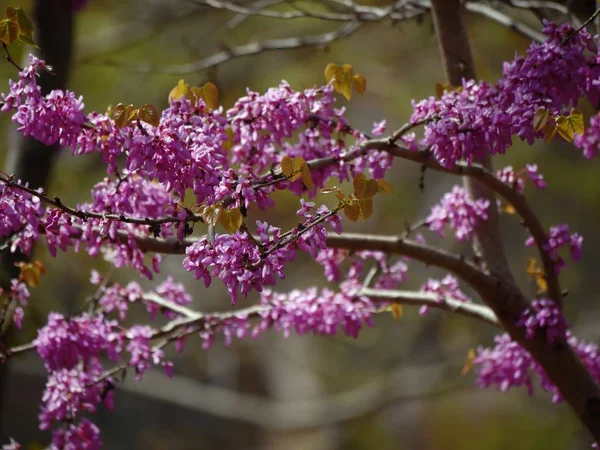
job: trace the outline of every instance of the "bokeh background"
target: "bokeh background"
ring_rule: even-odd
[[[225,347],[219,338],[208,352],[201,349],[199,339],[190,339],[184,353],[170,355],[175,363],[175,378],[169,381],[162,372],[148,372],[139,384],[130,376],[117,388],[115,412],[100,410],[92,419],[100,426],[106,449],[351,450],[423,449],[450,450],[553,449],[589,448],[589,438],[566,405],[553,405],[545,392],[529,398],[523,390],[505,394],[477,387],[473,372],[460,376],[469,348],[491,344],[495,329],[435,310],[422,319],[416,310],[406,307],[400,323],[387,314],[375,317],[376,327],[364,330],[358,339],[284,336],[276,332]],[[86,111],[106,109],[108,105],[154,103],[159,109],[166,107],[168,91],[182,78],[193,86],[211,80],[220,88],[222,105],[229,108],[247,87],[261,92],[285,79],[295,88],[323,84],[323,68],[330,62],[351,64],[368,79],[365,95],[337,101],[348,108],[351,124],[369,132],[373,123],[386,118],[390,131],[409,120],[412,100],[435,95],[435,83],[444,81],[431,21],[427,13],[417,21],[367,24],[352,35],[325,47],[269,52],[233,60],[211,69],[182,75],[161,73],[165,67],[203,59],[225,48],[259,40],[321,33],[335,29],[339,24],[311,19],[288,21],[256,17],[245,18],[180,0],[91,0],[83,10],[74,13],[73,58],[69,68],[69,88],[84,96]],[[517,140],[507,154],[494,158],[496,167],[536,162],[550,185],[545,191],[528,190],[532,205],[546,226],[566,222],[585,237],[583,260],[563,271],[562,284],[569,289],[565,310],[577,336],[600,342],[597,278],[600,244],[598,162],[585,160],[578,149],[560,141],[528,147]],[[48,269],[38,290],[34,288],[23,331],[9,335],[11,345],[30,341],[51,310],[75,314],[95,288],[88,282],[92,267],[106,274],[109,265],[84,254],[60,254],[53,260],[41,245],[35,255]],[[44,368],[32,355],[12,360],[0,378],[0,442],[13,437],[27,449],[45,448],[50,433],[38,431],[37,415],[44,384]],[[405,224],[426,216],[432,204],[459,179],[426,172],[424,192],[419,189],[420,166],[397,160],[387,179],[394,185],[395,195],[377,199],[373,217],[365,223],[345,224],[347,229],[391,234],[403,231]],[[478,77],[493,82],[500,76],[502,62],[527,49],[530,40],[480,16],[468,15],[467,19]],[[97,155],[72,157],[69,150],[61,151],[51,171],[48,191],[68,204],[87,201],[90,188],[106,174]],[[112,276],[121,283],[133,279],[148,287],[161,282],[172,273],[194,297],[194,308],[206,311],[231,309],[229,297],[218,281],[208,289],[181,268],[182,257],[168,256],[156,280],[148,282],[132,271],[120,270]],[[535,293],[535,286],[526,279],[525,266],[533,251],[523,246],[527,235],[513,216],[502,216],[502,229],[512,268],[526,292]],[[287,277],[276,289],[282,291],[326,284],[320,266],[302,256],[287,268]],[[284,193],[277,197],[277,207],[266,214],[251,210],[252,218],[265,218],[285,228],[294,225],[298,199]],[[406,289],[416,289],[429,277],[444,274],[412,261]],[[0,115],[0,163],[15,143],[9,115]],[[540,21],[527,11],[503,9],[507,13],[541,30]],[[17,74],[12,66],[0,62],[0,87]],[[10,4],[32,10],[33,2],[1,0],[1,11]],[[31,49],[16,46],[14,58],[21,61]],[[322,8],[317,2],[297,2],[304,8]],[[135,70],[138,64],[153,64],[144,74]],[[443,244],[460,251],[453,238]],[[582,105],[587,118],[593,111],[590,105]],[[385,5],[383,0],[372,1],[364,4]],[[256,299],[239,301],[240,308]],[[137,320],[147,320],[142,310]]]

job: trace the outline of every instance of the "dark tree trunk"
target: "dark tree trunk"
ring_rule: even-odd
[[[35,24],[35,40],[40,48],[39,56],[54,68],[54,75],[42,71],[38,82],[44,94],[56,89],[64,89],[67,82],[71,62],[73,42],[73,0],[36,0],[32,17]],[[9,174],[14,174],[15,178],[28,182],[31,187],[47,187],[53,164],[59,149],[58,145],[47,146],[31,138],[24,138],[13,131],[9,144],[4,171]],[[18,274],[14,262],[28,259],[25,255],[18,253],[5,253],[0,255],[0,263],[3,285]],[[0,365],[0,405],[3,401],[4,393],[9,386],[4,386],[3,381],[6,375],[7,365]],[[8,336],[4,336],[3,342],[8,341]],[[3,422],[0,417],[0,427]],[[0,434],[4,434],[0,428]]]

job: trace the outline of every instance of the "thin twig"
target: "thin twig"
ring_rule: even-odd
[[[566,43],[580,32],[596,19],[600,13],[600,8],[599,8],[579,27],[575,30],[568,36],[565,38],[561,44],[561,46],[565,45]]]
[[[465,4],[465,8],[470,12],[482,15],[497,22],[513,31],[517,32],[532,40],[540,43],[546,41],[546,36],[537,30],[523,23],[519,22],[507,15],[485,4],[469,2]]]
[[[9,51],[8,46],[4,43],[2,43],[3,48],[6,56],[6,60],[12,65],[20,72],[24,71],[23,70],[19,65],[12,57]]]
[[[350,35],[359,29],[362,22],[352,21],[344,24],[334,31],[320,34],[304,36],[269,40],[247,44],[222,51],[202,60],[187,64],[170,66],[146,64],[128,64],[111,61],[105,61],[98,63],[88,62],[88,64],[99,65],[106,65],[120,68],[139,73],[160,73],[176,75],[181,75],[198,72],[214,67],[234,59],[271,51],[297,49],[313,46],[325,46]]]

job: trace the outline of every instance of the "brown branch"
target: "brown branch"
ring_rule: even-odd
[[[495,289],[488,286],[471,284],[478,292],[484,301],[495,313],[512,338],[531,353],[596,440],[600,443],[600,387],[566,341],[550,344],[543,333],[539,333],[531,340],[526,338],[523,327],[516,326],[529,301],[517,288],[508,264],[499,230],[497,212],[496,208],[490,208],[488,221],[476,228],[475,233],[476,250],[480,253],[489,270],[498,277]],[[460,0],[432,0],[433,17],[444,68],[449,82],[453,85],[460,85],[462,78],[475,79],[475,73],[466,30],[460,10],[461,4]],[[466,177],[465,182],[467,189],[473,198],[484,198],[490,201],[490,205],[495,205],[495,194],[489,187],[472,177]],[[480,162],[491,173],[491,159],[489,155]]]
[[[2,43],[2,44],[5,54],[6,61],[8,62],[16,68],[19,72],[23,71],[23,67],[22,69],[17,62],[13,59],[9,51],[8,46],[4,43]]]
[[[29,187],[14,181],[12,176],[7,177],[0,174],[0,182],[4,183],[8,186],[28,193],[33,196],[38,198],[44,202],[53,206],[63,211],[68,214],[83,220],[92,219],[112,220],[132,224],[154,226],[169,223],[179,223],[183,220],[176,216],[168,216],[156,219],[144,218],[138,218],[127,216],[120,214],[98,213],[73,208],[63,204],[59,197],[52,198],[45,194]],[[204,221],[200,215],[188,214],[183,221],[202,222]]]

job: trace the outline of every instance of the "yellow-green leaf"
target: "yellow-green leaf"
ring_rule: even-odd
[[[401,319],[403,315],[403,309],[402,305],[397,303],[392,303],[394,304],[390,305],[390,310],[392,315],[395,320],[399,322]]]
[[[239,208],[235,208],[233,209],[225,210],[221,213],[220,220],[221,225],[225,228],[228,232],[233,233],[237,232],[240,228],[242,224],[243,218],[241,212]]]
[[[280,165],[282,173],[285,177],[290,177],[294,171],[294,158],[290,157],[286,155],[287,156],[283,156],[282,160]]]
[[[329,194],[338,192],[341,190],[336,186],[332,186],[334,187],[326,188],[322,188],[320,191],[320,193],[325,194]]]
[[[512,215],[516,214],[516,211],[512,204],[507,204],[502,207],[502,212],[508,214],[508,215]]]
[[[282,173],[284,176],[289,178],[292,182],[297,180],[302,177],[303,167],[307,165],[303,157],[298,157],[292,158],[286,155],[282,158],[281,167]]]
[[[10,45],[18,39],[20,34],[20,28],[18,23],[16,19],[7,19],[5,18],[0,20],[0,41],[6,45]]]
[[[327,83],[330,83],[334,78],[336,74],[337,67],[336,64],[330,63],[326,66],[324,73],[325,77]]]
[[[439,99],[443,96],[446,91],[450,90],[450,86],[447,84],[436,83],[435,88],[436,93],[436,97]]]
[[[365,92],[366,88],[366,79],[363,75],[357,74],[352,77],[352,82],[353,86],[356,91],[357,92],[362,95]]]
[[[383,194],[391,195],[393,193],[393,189],[391,184],[385,180],[381,179],[377,181],[378,187],[378,193]]]
[[[137,110],[131,105],[125,105],[120,103],[113,109],[113,114],[115,122],[118,128],[123,128],[130,124],[136,118],[137,114]]]
[[[224,141],[222,145],[224,150],[228,151],[232,148],[233,144],[233,140],[234,134],[232,129],[231,128],[227,128],[225,132],[227,134],[228,140]]]
[[[20,30],[20,34],[31,38],[33,37],[34,27],[33,23],[31,19],[21,7],[16,7],[8,6],[6,12],[8,19],[16,20],[19,26]]]
[[[366,220],[372,215],[373,211],[373,202],[372,198],[368,198],[366,199],[362,199],[359,201],[360,209],[360,218],[364,221]]]
[[[349,202],[344,205],[344,213],[346,217],[350,220],[354,222],[356,222],[360,216],[361,210],[361,208],[358,202]]]
[[[32,38],[26,35],[22,34],[20,34],[18,39],[17,41],[25,44],[30,45],[34,47],[39,49],[39,47]]]
[[[572,142],[574,138],[575,134],[583,134],[584,130],[584,122],[582,113],[576,110],[572,110],[568,116],[562,116],[558,118],[556,122],[558,134],[565,140],[568,142]]]
[[[356,196],[360,199],[365,199],[372,198],[378,192],[379,188],[377,181],[373,179],[367,180],[364,174],[359,174],[353,178],[353,185],[355,190]]]
[[[153,105],[149,104],[145,104],[139,108],[138,113],[138,118],[142,121],[156,127],[160,124],[160,117],[156,109]]]
[[[305,161],[301,166],[301,178],[302,182],[310,191],[314,191],[315,187],[313,182],[311,173],[309,168]]]
[[[205,223],[214,227],[219,221],[223,212],[223,209],[221,205],[215,204],[216,205],[204,206],[200,211],[200,215]]]
[[[545,108],[538,108],[534,115],[533,123],[534,131],[537,132],[543,130],[550,117],[550,111]]]
[[[461,371],[461,375],[465,375],[472,369],[476,355],[476,353],[474,349],[470,349],[467,354],[467,359],[465,365]]]
[[[365,175],[361,173],[360,173],[353,178],[353,184],[354,190],[358,198],[361,198],[366,190],[367,179]]]
[[[553,140],[557,132],[558,128],[556,122],[552,120],[553,121],[548,121],[544,127],[543,132],[545,141],[549,143]]]
[[[196,86],[190,87],[188,85],[185,95],[191,102],[194,105],[196,105],[200,99],[203,99],[202,88]]]
[[[208,82],[201,88],[202,98],[209,109],[217,109],[219,104],[219,91],[216,85],[212,82]]]
[[[529,278],[536,275],[541,269],[539,267],[536,259],[531,257],[527,259],[527,265],[526,272]]]
[[[545,277],[543,273],[538,273],[536,276],[536,284],[538,288],[538,294],[542,294],[547,292],[548,288],[547,282]]]
[[[15,263],[15,266],[19,267],[20,271],[19,276],[19,280],[24,282],[33,287],[39,287],[41,275],[45,273],[45,269],[42,263],[36,260],[36,261],[30,263],[24,262],[19,262]]]
[[[351,65],[345,64],[338,71],[336,75],[337,82],[339,91],[347,100],[351,100],[352,90],[352,75],[353,69]]]
[[[178,100],[182,97],[186,97],[189,89],[189,85],[185,83],[183,79],[181,79],[178,83],[170,92],[168,98],[169,102],[172,102]]]

